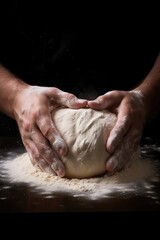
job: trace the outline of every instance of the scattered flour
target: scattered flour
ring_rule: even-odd
[[[6,161],[2,164],[11,182],[23,182],[27,183],[31,186],[35,187],[37,189],[48,192],[63,191],[75,192],[85,194],[91,193],[100,197],[115,189],[119,189],[119,191],[125,191],[134,190],[133,186],[137,183],[144,183],[147,181],[153,181],[156,177],[156,167],[151,159],[145,159],[141,157],[136,159],[133,164],[124,170],[110,177],[106,175],[100,177],[84,179],[73,179],[61,178],[41,171],[35,168],[31,163],[29,157],[27,153],[24,153],[14,159]]]

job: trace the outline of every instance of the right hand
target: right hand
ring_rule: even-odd
[[[88,102],[88,106],[93,109],[102,110],[107,109],[117,115],[117,120],[115,125],[112,129],[106,142],[106,150],[111,154],[109,158],[106,163],[106,168],[108,175],[112,175],[117,172],[121,171],[126,165],[130,163],[133,158],[134,160],[136,155],[139,148],[141,137],[146,121],[146,117],[147,107],[145,103],[145,99],[142,93],[139,91],[134,90],[130,91],[120,91],[114,90],[98,97],[97,99]]]
[[[74,95],[67,92],[64,92],[56,88],[52,87],[45,87],[33,86],[27,85],[17,93],[13,105],[14,111],[14,115],[18,125],[23,143],[30,157],[31,161],[33,165],[39,167],[43,171],[62,177],[65,175],[65,169],[63,164],[60,158],[67,153],[67,146],[60,134],[55,127],[52,121],[50,112],[59,106],[65,106],[71,108],[81,108],[87,106],[87,100],[79,99]]]

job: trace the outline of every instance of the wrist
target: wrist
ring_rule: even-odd
[[[14,118],[15,118],[15,113],[17,112],[17,108],[18,108],[20,101],[21,103],[21,97],[19,96],[23,95],[23,92],[31,86],[27,84],[19,79],[16,79],[14,84],[13,85],[13,89],[12,94],[10,100],[10,104],[11,102],[10,107],[11,105],[10,111],[11,117]],[[25,99],[26,101],[28,100],[26,99]]]
[[[159,93],[160,92],[158,88],[156,87],[145,84],[143,84],[141,85],[132,91],[140,92],[139,93],[141,94],[142,98],[141,98],[143,102],[143,107],[145,111],[146,119],[146,123],[150,122],[157,114],[160,108]]]

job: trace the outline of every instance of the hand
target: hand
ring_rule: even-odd
[[[146,110],[144,106],[143,96],[140,91],[112,91],[103,95],[92,101],[88,101],[88,107],[99,110],[107,109],[116,114],[117,116],[117,120],[115,125],[111,131],[107,140],[106,145],[107,151],[112,154],[106,164],[106,168],[109,175],[113,175],[114,173],[123,169],[129,161],[133,159],[140,142],[141,136],[144,128],[146,117]]]
[[[14,112],[15,118],[18,124],[23,143],[28,153],[29,153],[32,164],[39,167],[43,171],[57,175],[63,177],[65,174],[65,169],[60,157],[67,153],[67,146],[66,144],[52,122],[50,112],[58,106],[65,106],[71,108],[78,108],[85,107],[87,103],[87,100],[78,99],[72,94],[65,92],[53,87],[52,88],[46,87],[31,86],[27,86],[18,93],[13,104],[14,108]]]

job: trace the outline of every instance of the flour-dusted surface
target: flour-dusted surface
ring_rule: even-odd
[[[143,185],[149,181],[155,180],[157,175],[156,174],[156,165],[149,159],[140,158],[136,159],[132,165],[124,170],[111,177],[106,176],[94,178],[84,179],[72,179],[60,178],[38,170],[31,164],[28,154],[25,153],[12,160],[7,161],[2,164],[11,182],[24,182],[32,186],[36,189],[45,192],[66,191],[73,192],[73,194],[86,194],[86,196],[92,196],[96,198],[105,196],[109,193],[117,190],[126,192],[135,191],[136,183]]]

